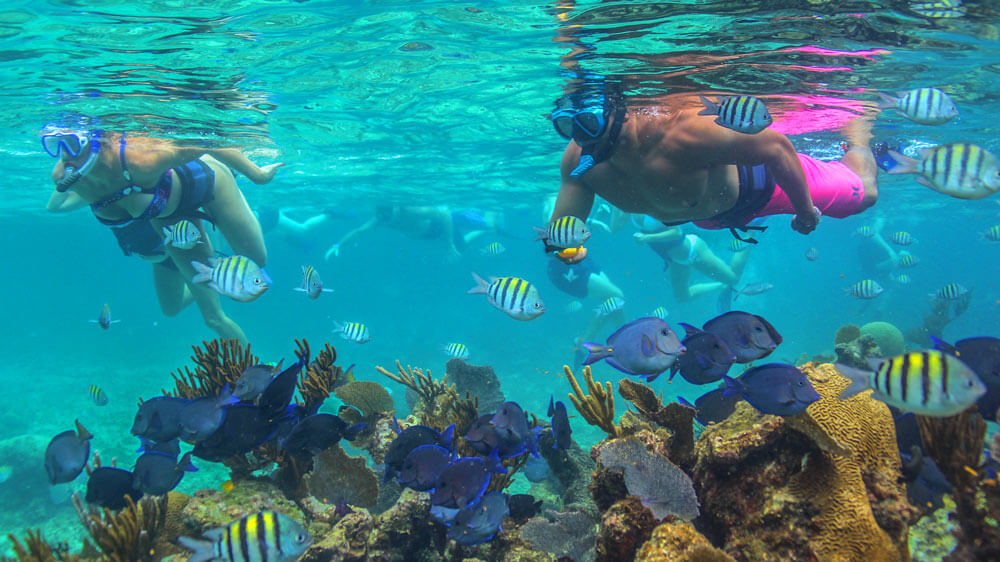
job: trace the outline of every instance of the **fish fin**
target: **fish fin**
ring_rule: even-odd
[[[685,337],[689,337],[696,334],[701,332],[702,330],[692,325],[686,323],[680,322],[679,324],[685,331]]]
[[[924,186],[932,189],[937,190],[937,189],[930,180],[927,179],[919,175],[916,179],[917,182]]]
[[[697,115],[719,115],[719,106],[717,103],[713,102],[704,96],[699,96],[702,102],[705,106],[705,109],[701,110]]]
[[[546,240],[547,238],[548,230],[544,228],[535,226],[531,227],[536,231],[536,236],[533,241]]]
[[[467,291],[467,294],[486,294],[488,285],[490,284],[475,272],[472,272],[472,275],[477,285]]]
[[[710,365],[710,361],[701,353],[696,353],[696,360],[698,364],[702,369],[706,368]]]
[[[651,383],[657,379],[662,373],[663,372],[659,373],[655,373],[650,375],[647,375],[644,377],[647,384]]]
[[[888,109],[895,108],[898,102],[898,98],[893,96],[888,95],[881,92],[876,92],[882,101],[878,103],[878,109]]]
[[[445,448],[450,451],[454,451],[454,440],[453,438],[454,434],[455,424],[453,423],[446,428],[442,434],[442,442],[447,444]]]
[[[890,149],[887,154],[898,163],[887,171],[887,173],[892,174],[897,174],[912,173],[916,170],[916,166],[919,161],[915,159],[906,156],[896,151]]]
[[[367,427],[367,423],[362,422],[361,423],[355,424],[349,427],[345,430],[343,434],[343,438],[348,441],[354,441],[365,427]]]
[[[228,382],[223,388],[218,397],[217,401],[217,405],[220,407],[232,405],[237,403],[241,400],[232,394],[232,390]]]
[[[838,363],[834,366],[840,374],[851,380],[851,384],[843,390],[839,397],[840,400],[845,400],[853,396],[870,388],[870,372],[859,369],[843,364]]]
[[[201,283],[210,281],[211,279],[212,268],[196,261],[192,260],[190,265],[195,269],[196,273],[192,278],[192,283]]]
[[[933,344],[934,349],[953,355],[957,355],[957,350],[954,346],[935,336],[931,335],[930,338]]]
[[[488,456],[484,459],[487,469],[491,472],[499,474],[504,474],[508,472],[507,468],[502,465],[501,460],[498,454],[498,447],[494,447]]]
[[[640,350],[644,356],[649,357],[653,356],[657,349],[655,343],[649,338],[647,334],[643,334],[641,340],[640,346]]]
[[[880,367],[884,359],[879,357],[869,357],[866,361],[871,371],[877,371]]]
[[[589,365],[598,361],[604,359],[613,355],[613,348],[590,342],[582,342],[580,345],[587,350],[588,355],[581,365]]]
[[[741,395],[744,387],[743,383],[727,375],[723,375],[723,379],[726,385],[721,397],[730,397],[736,395]]]
[[[683,406],[689,407],[692,408],[696,408],[696,406],[684,398],[679,396],[677,398],[677,402]]]
[[[552,417],[553,416],[555,412],[554,405],[554,398],[551,394],[550,397],[550,403],[548,409],[547,415],[548,417]]]
[[[292,289],[293,291],[302,292],[308,292],[307,289],[301,288],[302,287],[297,287]]]
[[[189,451],[182,456],[178,464],[179,468],[186,472],[193,472],[198,471],[198,468],[193,465],[190,459],[193,452]]]
[[[177,539],[179,544],[183,547],[193,551],[188,560],[190,562],[208,562],[214,559],[214,551],[215,541],[197,539],[185,536],[181,536]]]
[[[93,436],[78,420],[74,420],[78,437],[79,440],[84,441],[91,439]]]
[[[528,451],[536,458],[541,458],[538,450],[538,445],[542,428],[540,427],[534,427],[531,431],[531,435],[528,440]]]

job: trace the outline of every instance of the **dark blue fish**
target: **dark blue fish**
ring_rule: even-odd
[[[452,453],[447,449],[438,445],[426,444],[414,448],[405,458],[398,476],[398,482],[402,485],[417,491],[424,491],[431,490],[436,484],[440,475],[452,460]]]
[[[491,423],[494,427],[501,442],[507,444],[523,443],[530,433],[527,417],[520,405],[512,401],[504,402],[491,419]]]
[[[553,448],[560,449],[566,449],[570,448],[572,443],[571,434],[571,428],[569,422],[567,409],[564,403],[560,401],[555,401],[550,395],[550,404],[548,410],[548,415],[551,418],[552,430],[554,441]]]
[[[179,414],[181,409],[188,401],[187,399],[169,396],[158,396],[145,401],[140,405],[132,426],[131,433],[136,436],[156,442],[164,442],[178,437],[180,430]]]
[[[790,416],[804,411],[808,405],[821,398],[803,372],[790,364],[771,363],[751,368],[737,378],[725,377],[726,387],[724,396],[739,395],[760,412],[771,415]]]
[[[464,508],[479,500],[487,488],[491,480],[491,471],[486,461],[478,457],[464,457],[451,462],[440,474],[431,497],[431,504],[445,508],[460,509]]]
[[[258,397],[262,391],[269,386],[275,374],[280,371],[283,360],[280,360],[276,366],[266,365],[253,365],[245,369],[235,383],[233,391],[233,395],[242,400],[247,401],[251,401]]]
[[[509,516],[519,522],[522,522],[540,513],[541,512],[542,500],[535,500],[535,497],[529,494],[514,494],[508,498]]]
[[[296,363],[283,371],[274,378],[260,394],[257,404],[266,419],[270,422],[280,421],[287,411],[295,392],[299,373],[307,365],[307,358],[304,354]]]
[[[270,422],[258,406],[241,403],[226,407],[226,414],[222,423],[216,432],[206,439],[195,444],[192,454],[196,457],[213,462],[220,462],[239,454],[248,452],[268,441],[273,437],[277,430],[277,424]]]
[[[782,338],[771,324],[759,316],[740,311],[730,311],[709,320],[703,326],[703,330],[718,335],[737,357],[736,363],[747,363],[767,356],[782,342]]]
[[[493,492],[483,495],[478,502],[462,509],[456,514],[448,530],[447,536],[463,546],[474,546],[490,541],[498,532],[502,531],[501,524],[504,516],[509,513],[506,496],[500,492]]]
[[[650,383],[672,365],[676,358],[686,350],[676,335],[664,320],[654,317],[644,317],[624,325],[609,337],[605,345],[588,342],[580,344],[590,353],[582,364],[589,365],[604,358],[609,365],[627,374],[645,377]]]
[[[185,472],[190,472],[198,470],[190,461],[191,452],[186,453],[178,462],[175,456],[166,453],[151,451],[140,456],[137,460],[132,472],[133,477],[132,484],[133,488],[149,495],[162,495],[174,489],[180,482]]]
[[[523,466],[521,471],[529,481],[534,483],[546,481],[551,476],[550,466],[544,457],[528,456],[527,460]]]
[[[385,470],[383,481],[388,481],[396,476],[402,468],[404,460],[411,451],[422,445],[438,445],[449,450],[453,450],[452,443],[454,424],[450,425],[443,434],[431,427],[420,425],[411,426],[400,432],[396,424],[397,436],[390,445],[384,458]]]
[[[678,398],[679,402],[684,405],[696,408],[697,412],[695,419],[703,425],[707,425],[711,423],[720,423],[729,417],[735,410],[736,405],[742,398],[738,395],[734,395],[728,396],[724,395],[725,388],[718,388],[700,396],[693,405],[683,398]]]
[[[79,422],[75,421],[76,431],[68,430],[60,433],[51,439],[45,451],[45,466],[50,483],[54,485],[72,481],[80,474],[89,460],[90,446],[89,440],[93,437]]]
[[[1000,339],[993,337],[973,337],[957,341],[953,346],[944,341],[932,336],[935,348],[955,356],[973,370],[988,390],[977,401],[978,410],[986,416],[990,416],[1000,408]]]
[[[671,367],[670,380],[679,372],[687,382],[698,385],[711,383],[720,380],[728,371],[737,358],[722,338],[715,334],[703,331],[691,325],[680,323],[686,333],[685,337],[682,342],[686,350]]]
[[[157,452],[167,454],[176,458],[180,453],[179,438],[175,438],[168,441],[158,443],[145,439],[141,439],[141,445],[137,452]]]
[[[363,429],[364,424],[350,426],[337,415],[321,413],[306,417],[293,426],[290,432],[281,442],[281,447],[294,454],[305,456],[315,455],[327,448],[339,442],[341,438],[352,440],[357,437],[358,432]]]
[[[908,499],[912,505],[932,510],[943,508],[943,495],[952,493],[953,487],[940,470],[933,459],[922,454],[920,447],[913,447],[909,454],[901,452],[902,470],[903,476],[907,483],[907,493]]]
[[[217,397],[206,396],[189,401],[180,410],[178,417],[180,426],[179,437],[186,442],[195,443],[205,440],[219,428],[223,421],[226,412],[225,407],[236,403],[240,400],[231,395],[229,385],[226,385]]]
[[[110,467],[99,467],[92,471],[87,483],[85,501],[89,504],[108,508],[114,510],[120,510],[127,506],[125,495],[130,496],[135,503],[144,495],[142,491],[133,488],[133,474],[127,470]]]
[[[470,427],[468,433],[464,436],[466,440],[479,454],[488,455],[495,450],[500,458],[511,458],[523,454],[526,449],[530,449],[533,454],[537,456],[537,440],[540,433],[540,428],[531,429],[527,438],[522,441],[510,441],[501,439],[496,426],[491,422],[496,414],[486,414],[478,418]]]

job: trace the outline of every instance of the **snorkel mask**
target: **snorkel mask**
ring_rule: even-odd
[[[624,115],[624,108],[620,108],[614,112],[615,118],[607,143],[598,152],[596,149],[598,142],[607,129],[608,119],[611,114],[611,108],[608,103],[607,96],[602,93],[593,93],[586,96],[573,95],[565,96],[557,102],[557,108],[550,117],[557,132],[565,139],[572,140],[582,147],[582,151],[579,164],[569,175],[574,178],[582,176],[600,161],[606,159],[620,131]]]
[[[68,165],[65,168],[65,175],[56,185],[57,192],[65,192],[89,172],[96,164],[100,148],[100,140],[101,134],[99,130],[79,133],[59,133],[43,135],[41,139],[43,147],[51,157],[66,159],[75,158],[81,154],[85,146],[89,149],[89,156],[83,165],[78,169]]]

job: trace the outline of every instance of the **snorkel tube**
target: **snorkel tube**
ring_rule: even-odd
[[[578,178],[582,176],[592,169],[596,164],[607,159],[610,155],[619,136],[625,116],[625,109],[619,106],[614,113],[614,120],[609,131],[607,141],[601,145],[601,149],[595,152],[595,148],[598,144],[590,144],[583,146],[578,166],[570,173],[570,177],[574,178]]]
[[[89,143],[89,156],[83,165],[78,170],[72,166],[66,165],[64,177],[56,183],[56,190],[61,193],[66,191],[87,174],[96,164],[100,148],[99,140],[101,135],[99,130],[94,130]]]

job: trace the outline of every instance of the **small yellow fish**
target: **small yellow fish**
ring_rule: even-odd
[[[587,251],[585,247],[582,246],[578,247],[565,248],[555,253],[559,258],[566,259],[574,257],[581,253],[585,256]]]
[[[220,486],[223,492],[231,492],[234,488],[235,486],[232,480],[228,480],[224,482]]]

